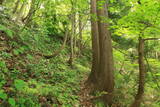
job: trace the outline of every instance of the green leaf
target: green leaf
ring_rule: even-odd
[[[7,94],[2,91],[0,91],[0,99],[4,99],[3,100],[7,99]]]
[[[18,50],[13,50],[13,52],[15,55],[19,55],[20,54]]]
[[[2,72],[7,72],[8,70],[6,67],[6,63],[4,61],[0,61],[0,70],[4,71]]]
[[[157,73],[156,76],[160,76],[160,73]]]
[[[29,54],[28,54],[27,53],[27,58],[31,60],[35,58],[31,55]]]
[[[6,33],[8,37],[13,38],[13,32],[9,29],[2,25],[0,25],[0,30],[5,32]]]
[[[14,99],[15,98],[9,98],[8,100],[9,104],[13,107],[15,107],[16,103]]]
[[[17,80],[14,81],[14,84],[17,90],[22,90],[26,85],[26,83],[22,80],[17,79]]]
[[[0,88],[2,88],[2,86],[7,82],[4,80],[3,79],[0,83]]]
[[[5,62],[1,61],[0,62],[0,68],[5,68],[6,66]]]

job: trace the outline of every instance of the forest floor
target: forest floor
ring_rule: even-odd
[[[15,37],[16,39],[9,38],[6,33],[0,33],[0,72],[0,88],[0,106],[4,107],[10,105],[19,107],[23,106],[24,107],[78,107],[94,107],[91,99],[94,97],[90,95],[90,89],[85,87],[85,81],[87,80],[90,70],[90,62],[88,56],[81,56],[81,58],[77,58],[74,62],[74,67],[73,69],[67,64],[69,51],[67,49],[62,51],[62,53],[58,56],[56,58],[46,59],[43,57],[36,54],[37,51],[42,52],[46,50],[50,51],[51,53],[56,50],[61,46],[61,42],[57,42],[57,39],[48,39],[50,40],[47,44],[46,41],[39,41],[33,40],[31,43],[30,38],[33,36],[25,38],[25,40],[21,40],[17,34]],[[51,47],[56,46],[58,47]],[[8,31],[3,31],[6,32]],[[42,40],[45,38],[41,39]]]
[[[53,107],[74,107],[72,106],[79,107],[93,107],[91,101],[90,102],[89,90],[85,87],[84,83],[88,77],[90,69],[89,67],[90,65],[85,57],[84,57],[74,62],[74,69],[70,68],[67,63],[68,57],[62,54],[56,58],[49,59],[49,60],[35,54],[34,53],[34,49],[23,51],[25,52],[19,52],[20,48],[25,48],[24,45],[18,44],[14,47],[12,44],[16,41],[7,41],[7,37],[0,35],[0,70],[5,71],[0,73],[2,76],[0,83],[0,106],[5,106],[12,103],[8,101],[11,100],[15,103],[12,104],[17,106],[32,107],[30,106],[39,107]]]
[[[81,89],[79,93],[80,103],[81,107],[94,107],[92,101],[91,100],[92,96],[88,93],[90,93],[90,89],[87,87],[86,87],[85,83],[88,77],[89,76],[84,76],[84,78],[81,82],[81,83],[80,87],[81,85]]]

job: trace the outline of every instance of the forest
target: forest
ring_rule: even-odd
[[[0,0],[0,107],[160,107],[160,0]]]

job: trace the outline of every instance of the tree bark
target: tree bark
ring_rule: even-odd
[[[79,40],[80,40],[78,44],[79,44],[79,56],[81,54],[82,50],[82,38],[83,40],[82,33],[82,17],[80,13],[79,14]]]
[[[74,53],[74,37],[75,33],[74,35],[75,29],[75,13],[72,13],[71,21],[72,25],[71,31],[72,29],[70,37],[70,48],[71,52],[70,53],[70,57],[68,62],[71,67],[73,67]]]
[[[160,38],[147,38],[142,40],[145,40],[143,41],[152,40],[160,40]]]
[[[74,50],[73,54],[74,52],[74,57],[78,56],[77,55],[77,50],[76,49],[77,45],[77,41],[76,28],[76,12],[74,15],[74,19],[73,22],[74,20],[73,25],[74,23],[73,32],[73,52]]]
[[[139,85],[137,95],[135,96],[135,100],[131,106],[132,107],[140,107],[144,92],[145,80],[145,75],[146,75],[145,71],[144,56],[144,39],[141,38],[143,37],[139,37],[139,42],[138,51],[139,59],[138,57],[139,67]]]
[[[92,83],[94,88],[99,91],[104,91],[108,93],[102,96],[106,106],[110,106],[112,105],[114,86],[114,78],[113,73],[114,69],[113,62],[112,45],[111,38],[111,34],[108,29],[109,27],[109,25],[107,21],[106,23],[104,19],[107,19],[108,17],[108,12],[107,8],[108,0],[107,2],[103,2],[103,0],[92,0],[91,3],[91,13],[96,20],[96,21],[91,20],[92,34],[93,57],[92,64],[92,70],[90,75],[88,79],[88,81]],[[103,3],[102,7],[97,7],[97,3],[99,2]],[[98,25],[97,22],[97,16],[98,18]]]
[[[100,52],[99,47],[99,38],[98,25],[96,17],[97,17],[96,0],[91,0],[91,26],[92,42],[92,62],[91,75],[90,73],[89,77],[87,81],[87,84],[93,85],[91,84],[97,84],[96,81],[97,83],[98,74],[97,74],[99,70],[99,59],[100,55],[99,57]]]
[[[140,107],[144,92],[145,84],[145,79],[146,73],[144,61],[144,42],[150,40],[160,40],[160,38],[150,38],[142,39],[142,37],[139,37],[139,43],[138,52],[139,58],[138,57],[139,68],[139,85],[137,95],[136,94],[135,99],[131,106],[132,107]]]
[[[108,31],[109,26],[108,22],[104,21],[108,19],[108,8],[107,10],[108,2],[110,0],[108,0],[105,2],[102,1],[104,0],[97,0],[97,4],[99,2],[103,3],[102,6],[103,7],[97,7],[98,23],[99,36],[100,54],[99,70],[98,83],[98,87],[100,91],[104,91],[108,93],[107,94],[103,96],[104,101],[107,107],[112,105],[113,96],[114,86],[114,81],[113,70],[114,72],[113,59],[112,49],[111,34],[109,30]]]

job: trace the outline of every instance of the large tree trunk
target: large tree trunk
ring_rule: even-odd
[[[143,97],[144,92],[145,78],[145,71],[144,56],[144,38],[143,40],[140,36],[139,40],[139,44],[138,51],[139,56],[138,60],[139,64],[139,85],[137,95],[135,96],[135,100],[131,106],[132,107],[140,107],[141,102]]]
[[[108,93],[105,96],[104,94],[104,98],[103,98],[106,104],[107,105],[111,106],[112,104],[113,95],[114,87],[114,78],[113,73],[114,69],[113,62],[112,45],[111,38],[111,34],[108,29],[109,25],[106,21],[108,17],[108,9],[107,11],[108,0],[105,2],[102,1],[104,0],[97,0],[97,2],[102,2],[102,7],[97,7],[98,23],[99,36],[100,52],[99,72],[98,79],[98,87],[100,91],[104,91]]]
[[[87,81],[88,84],[92,85],[94,82],[94,85],[97,81],[97,77],[98,78],[96,73],[98,73],[99,69],[99,53],[100,55],[99,50],[99,37],[98,26],[97,19],[95,17],[97,16],[96,1],[97,0],[91,0],[91,25],[92,41],[92,66],[91,73]]]
[[[91,3],[91,13],[93,17],[91,23],[92,31],[92,38],[93,54],[92,71],[89,77],[88,82],[90,83],[91,81],[91,85],[93,84],[95,89],[100,91],[104,91],[108,93],[102,96],[102,97],[107,107],[112,105],[114,86],[114,79],[113,72],[114,68],[113,63],[112,44],[111,39],[111,34],[108,29],[109,25],[110,24],[107,24],[106,20],[108,17],[107,2],[103,2],[103,0],[92,0]],[[97,3],[102,1],[103,5],[102,7],[97,7]],[[98,16],[98,25],[97,22],[97,17],[95,16]],[[93,20],[94,17],[95,20]]]

